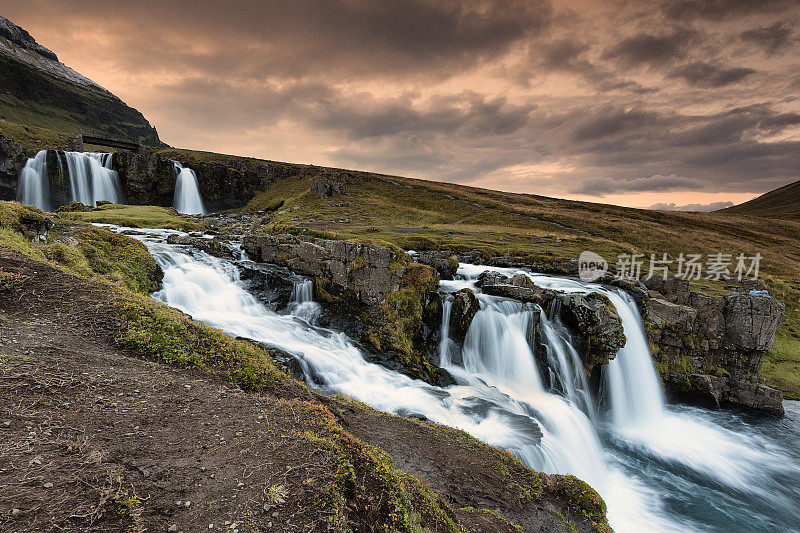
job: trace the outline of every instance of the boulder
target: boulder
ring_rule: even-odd
[[[440,276],[440,279],[447,280],[453,280],[459,265],[458,259],[449,251],[421,251],[413,259],[419,263],[428,265],[436,269]]]
[[[168,236],[167,241],[170,244],[188,245],[203,251],[213,256],[229,258],[233,257],[231,250],[223,243],[215,239],[210,239],[188,235],[172,234]]]
[[[558,294],[557,300],[560,306],[560,317],[563,322],[575,335],[575,339],[581,348],[580,352],[586,372],[590,374],[596,365],[607,364],[626,343],[626,339],[623,329],[621,320],[613,303],[604,295],[597,293],[591,293],[587,295],[575,293]]]
[[[373,305],[382,303],[390,293],[397,291],[404,272],[404,265],[408,262],[407,257],[385,246],[326,239],[302,238],[291,235],[258,235],[246,235],[243,241],[244,250],[255,260],[284,266],[296,273],[315,278],[317,294],[323,293],[324,299],[344,296],[360,304]]]
[[[311,192],[318,195],[322,199],[333,197],[333,196],[347,194],[347,186],[344,180],[338,176],[324,175],[311,179],[309,184]]]
[[[478,283],[484,293],[497,296],[515,299],[527,303],[534,303],[541,306],[547,305],[556,295],[555,291],[539,287],[534,283],[524,274],[518,274],[510,278],[496,272],[486,271],[479,276]]]
[[[449,324],[449,334],[452,339],[460,343],[464,341],[468,330],[475,315],[479,309],[479,303],[473,291],[468,288],[460,290],[453,294],[453,300],[450,313]]]

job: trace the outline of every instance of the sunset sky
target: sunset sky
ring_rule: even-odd
[[[522,192],[643,207],[742,201],[800,178],[800,2],[792,1],[727,0],[492,2],[338,0],[322,1],[104,1],[5,0],[0,13],[25,29],[66,63],[143,112],[167,144],[279,160],[352,168]]]

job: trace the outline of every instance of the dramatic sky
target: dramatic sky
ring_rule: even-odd
[[[177,146],[283,160],[362,169],[513,191],[664,209],[738,202],[800,178],[800,3],[796,1],[740,0],[585,1],[313,0],[192,1],[4,0],[0,13],[26,29],[68,65],[102,85],[145,114],[167,143]]]

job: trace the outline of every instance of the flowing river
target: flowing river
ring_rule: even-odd
[[[571,279],[527,273],[538,285],[573,292],[599,291],[608,296],[619,310],[628,342],[604,370],[600,398],[591,395],[577,354],[569,342],[569,334],[557,319],[541,314],[539,326],[549,365],[549,376],[540,376],[526,335],[539,310],[532,305],[483,294],[474,286],[477,275],[490,267],[461,264],[457,281],[442,282],[445,316],[451,307],[447,294],[464,287],[472,287],[481,304],[464,342],[461,361],[453,362],[445,325],[440,350],[442,365],[457,379],[458,385],[438,388],[367,361],[356,343],[343,333],[314,326],[319,307],[312,301],[309,281],[296,284],[288,314],[276,314],[243,288],[239,268],[250,261],[219,259],[186,247],[164,243],[169,231],[148,229],[140,236],[165,272],[162,288],[151,296],[227,333],[268,343],[293,354],[321,390],[345,394],[383,411],[402,415],[415,414],[463,430],[488,443],[512,453],[537,471],[574,474],[592,485],[607,501],[610,523],[618,532],[681,531],[743,532],[764,531],[800,531],[800,402],[785,401],[785,418],[762,417],[729,410],[711,411],[679,405],[666,405],[635,304],[625,293]],[[510,275],[519,269],[492,269]]]

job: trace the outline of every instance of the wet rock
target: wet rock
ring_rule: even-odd
[[[421,251],[413,258],[416,262],[430,266],[437,270],[442,280],[453,280],[459,265],[459,261],[453,253],[449,251]]]
[[[203,251],[213,256],[227,258],[232,258],[233,256],[230,249],[223,243],[215,239],[210,239],[188,235],[172,234],[168,236],[167,241],[169,244],[188,245]]]
[[[483,292],[487,294],[503,297],[516,299],[523,302],[532,303],[542,306],[547,305],[556,295],[555,291],[539,287],[534,283],[524,274],[518,274],[510,278],[496,272],[487,271],[480,275],[478,282]]]
[[[479,303],[472,290],[468,288],[457,291],[453,296],[453,301],[450,313],[449,326],[449,334],[451,338],[457,342],[463,342],[468,330],[475,315],[479,309]]]
[[[255,260],[284,266],[296,273],[315,278],[315,294],[323,300],[345,296],[364,305],[382,304],[390,293],[397,291],[407,263],[405,255],[401,258],[394,250],[384,246],[325,239],[312,239],[304,240],[294,235],[266,235],[262,236],[248,235],[243,242],[244,249]]]
[[[575,339],[581,348],[580,353],[588,376],[596,365],[607,364],[626,343],[626,339],[623,329],[621,320],[613,303],[605,296],[598,293],[591,293],[587,295],[574,293],[558,294],[557,299],[560,305],[559,315],[562,321],[575,334]]]

